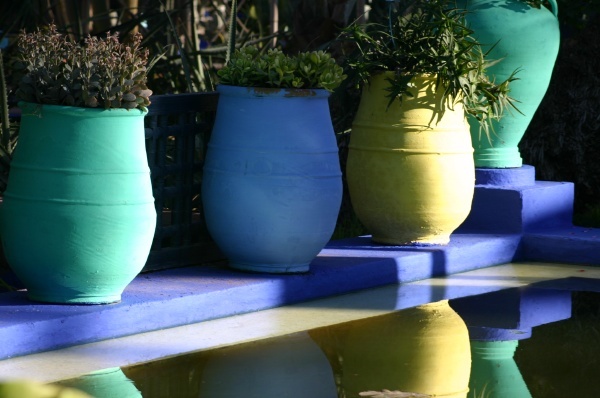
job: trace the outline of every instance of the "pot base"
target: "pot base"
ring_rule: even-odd
[[[474,159],[475,167],[480,168],[517,168],[522,166],[523,162],[518,147],[502,147],[501,144],[495,143],[496,147],[486,147],[484,146],[475,148]]]
[[[373,236],[372,239],[373,242],[387,245],[406,246],[432,246],[447,245],[450,241],[450,235],[437,235],[430,238],[415,239],[389,238]]]
[[[121,302],[121,295],[96,296],[92,295],[75,295],[71,296],[63,295],[55,295],[32,292],[28,292],[28,299],[32,301],[55,304],[67,304],[88,305],[111,304]]]
[[[242,271],[252,272],[259,273],[276,273],[283,274],[304,273],[308,272],[310,267],[310,263],[294,264],[279,265],[267,264],[258,264],[236,263],[228,263],[229,267],[235,269]]]

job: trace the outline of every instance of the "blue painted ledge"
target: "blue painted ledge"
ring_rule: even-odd
[[[191,267],[141,274],[127,288],[120,303],[99,306],[36,304],[29,301],[24,291],[0,294],[0,341],[12,343],[0,345],[0,359],[192,323],[270,308],[362,289],[450,274],[512,261],[518,249],[520,235],[455,235],[447,247],[395,247],[372,245],[368,236],[331,242],[312,264],[310,273],[295,275],[268,275],[245,273],[221,267]]]
[[[522,257],[532,261],[545,261],[578,264],[600,265],[600,229],[567,226],[560,228],[549,228],[541,230],[528,232],[523,235],[522,241]]]
[[[428,247],[386,246],[373,244],[367,236],[331,242],[313,262],[309,273],[298,275],[268,275],[244,273],[221,267],[191,267],[141,274],[126,288],[121,303],[98,306],[37,304],[29,302],[24,291],[0,294],[0,342],[0,359],[60,348],[250,312],[363,289],[451,274],[516,261],[532,260],[600,265],[600,230],[573,228],[567,220],[572,202],[572,183],[522,182],[521,175],[519,184],[495,186],[488,184],[477,186],[472,215],[452,237],[449,245]],[[481,213],[489,205],[495,213],[480,224]]]

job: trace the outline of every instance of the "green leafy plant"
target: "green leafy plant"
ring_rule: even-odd
[[[149,51],[141,47],[142,34],[133,34],[128,42],[120,43],[117,34],[108,34],[104,39],[88,36],[82,45],[75,42],[68,36],[58,32],[55,25],[50,25],[31,33],[21,32],[17,40],[18,50],[14,62],[14,66],[20,77],[16,94],[19,99],[34,103],[94,108],[99,107],[106,108],[145,109],[150,103],[151,90],[146,86],[147,74],[152,64],[148,65]]]
[[[277,49],[272,49],[262,54],[257,47],[247,46],[234,52],[226,66],[218,72],[221,84],[250,87],[277,88],[321,88],[331,91],[338,87],[345,77],[343,70],[328,53],[321,51],[304,52],[294,56],[290,56]]]
[[[345,43],[350,43],[352,50],[348,55],[345,63],[357,84],[367,83],[370,76],[385,71],[394,71],[394,77],[389,79],[389,104],[396,100],[402,101],[405,96],[411,96],[409,89],[412,80],[416,75],[427,74],[436,76],[436,87],[444,89],[442,110],[447,103],[450,108],[457,101],[462,102],[467,113],[479,121],[480,125],[488,137],[492,128],[491,121],[500,118],[506,108],[515,108],[514,101],[509,95],[509,83],[515,80],[516,70],[503,82],[492,81],[486,74],[486,69],[497,62],[486,59],[487,53],[483,53],[480,44],[473,36],[465,21],[465,10],[451,8],[449,0],[414,0],[403,3],[394,10],[391,2],[388,24],[351,25],[341,33],[339,40]]]

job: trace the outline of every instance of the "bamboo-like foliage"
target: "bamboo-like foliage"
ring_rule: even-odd
[[[0,162],[0,192],[3,192],[6,188],[12,155],[15,145],[15,139],[10,127],[9,112],[9,104],[8,99],[3,56],[0,50],[0,103],[1,117]]]
[[[394,79],[389,79],[389,104],[412,94],[409,90],[412,79],[417,75],[428,74],[437,77],[437,86],[444,90],[443,103],[439,104],[441,109],[452,106],[457,101],[462,102],[466,112],[479,121],[482,129],[489,137],[492,127],[492,120],[500,119],[507,108],[516,108],[513,100],[509,95],[509,83],[516,79],[517,70],[503,82],[492,82],[486,74],[486,69],[500,60],[489,61],[482,51],[480,44],[472,35],[473,31],[469,29],[464,18],[466,11],[452,7],[448,0],[414,0],[405,3],[397,10],[391,9],[388,24],[352,25],[341,34],[340,40],[350,43],[354,50],[347,59],[347,67],[354,71],[356,82],[366,82],[371,75],[384,71],[395,71]]]

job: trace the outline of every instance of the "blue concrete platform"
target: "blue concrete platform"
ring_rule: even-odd
[[[520,233],[543,230],[550,228],[566,228],[572,225],[574,197],[574,184],[567,182],[558,182],[536,181],[534,175],[534,169],[529,165],[522,168],[508,169],[476,169],[476,184],[471,212],[459,230],[465,232],[491,232]]]
[[[120,303],[100,306],[36,304],[28,300],[25,291],[0,294],[0,341],[11,343],[0,345],[0,359],[187,324],[266,309],[368,288],[429,278],[510,262],[517,251],[520,237],[516,235],[456,235],[448,246],[432,248],[391,247],[372,245],[368,236],[332,242],[311,265],[310,273],[295,275],[268,275],[245,273],[215,266],[191,267],[141,274],[126,289]]]
[[[310,273],[295,275],[268,275],[244,273],[217,266],[192,267],[141,274],[126,288],[121,303],[99,306],[38,304],[29,302],[24,291],[0,294],[0,354],[1,359],[45,351],[262,310],[370,288],[431,278],[517,261],[564,262],[574,264],[600,265],[600,230],[576,228],[571,225],[573,197],[573,183],[536,182],[529,168],[521,169],[507,169],[479,183],[490,172],[477,170],[478,181],[471,215],[453,236],[447,246],[416,247],[408,246],[385,246],[372,243],[369,237],[359,237],[331,242],[312,263]]]
[[[569,226],[557,227],[528,232],[523,235],[521,242],[522,251],[521,256],[529,260],[534,261],[568,262],[574,264],[589,264],[596,265],[600,264],[600,229]]]

